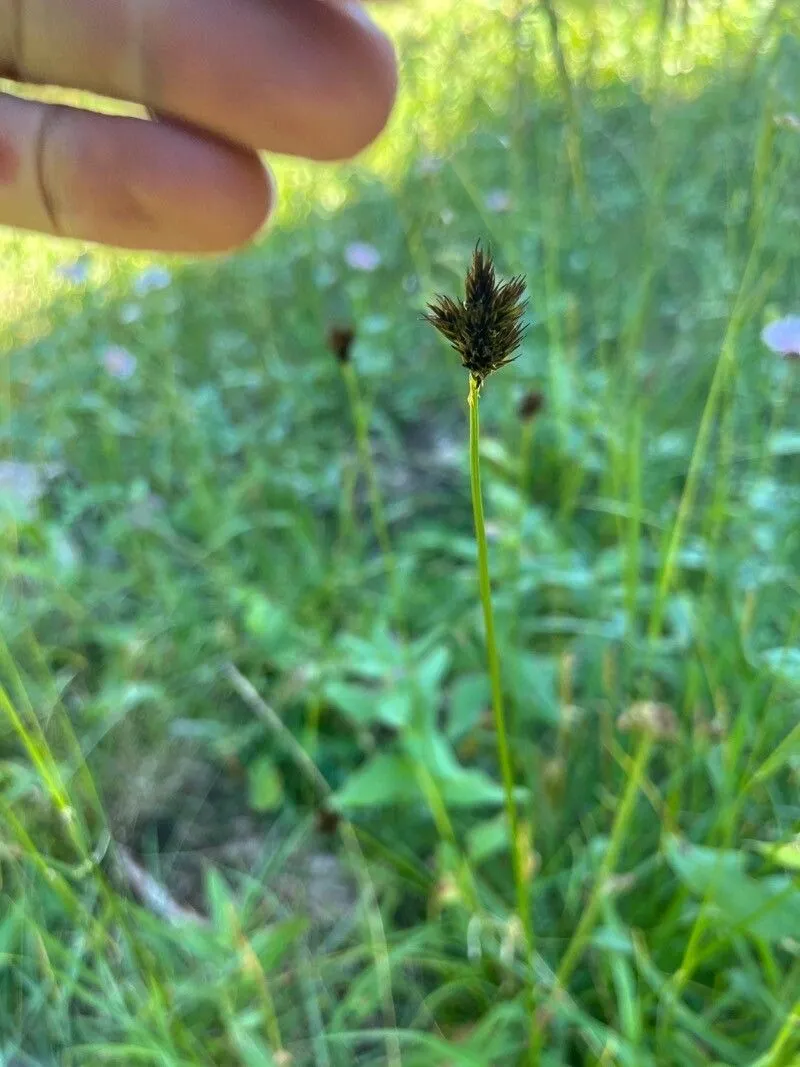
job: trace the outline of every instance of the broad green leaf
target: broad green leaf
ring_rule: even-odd
[[[458,770],[442,781],[442,792],[445,803],[450,807],[467,807],[502,804],[504,797],[503,788],[480,770],[458,767]]]
[[[341,652],[346,662],[357,665],[358,674],[363,677],[377,680],[386,676],[395,664],[395,656],[387,656],[386,650],[360,637],[345,634],[338,643]]]
[[[274,664],[287,671],[294,668],[305,657],[307,634],[297,626],[284,606],[256,591],[246,589],[234,591],[234,602],[241,605],[245,629],[251,639]]]
[[[744,853],[731,850],[718,850],[694,845],[683,839],[671,835],[667,840],[666,853],[668,861],[679,878],[696,894],[705,895],[722,880],[729,879],[737,880],[745,876],[746,857]]]
[[[248,782],[248,797],[250,806],[254,811],[263,812],[275,811],[281,804],[283,799],[283,785],[280,773],[270,757],[264,756],[249,765],[247,770]]]
[[[331,704],[358,725],[368,725],[380,722],[398,729],[406,726],[411,718],[413,704],[412,695],[406,685],[383,688],[333,681],[324,686],[324,694]]]
[[[460,677],[450,689],[447,734],[451,740],[458,740],[470,732],[478,723],[482,712],[490,703],[490,683],[485,675],[471,674]]]
[[[778,843],[754,842],[754,847],[775,865],[783,867],[789,870],[800,871],[800,836],[790,841]]]
[[[440,785],[445,802],[449,806],[461,807],[478,806],[502,803],[504,796],[502,787],[480,770],[464,768],[459,762],[449,742],[442,735],[436,734],[425,740],[420,749],[420,757]]]
[[[378,721],[378,711],[379,693],[377,689],[349,683],[339,682],[330,682],[324,686],[324,695],[331,704],[358,725],[368,725]]]
[[[340,808],[373,807],[419,803],[424,799],[416,767],[422,762],[439,787],[445,804],[450,807],[468,807],[503,803],[503,789],[481,771],[462,768],[443,737],[416,738],[409,754],[381,754],[374,757],[363,767],[354,773],[335,797]]]
[[[470,860],[474,863],[479,865],[499,852],[508,851],[509,847],[509,834],[505,812],[495,817],[477,824],[467,833],[467,850]]]
[[[418,802],[421,798],[410,759],[402,754],[379,754],[350,776],[346,784],[335,796],[339,808],[377,807]]]
[[[245,598],[245,623],[248,633],[253,637],[266,644],[281,643],[283,637],[291,629],[291,622],[285,610],[260,593],[248,592]]]
[[[745,873],[745,857],[743,853],[699,847],[671,837],[666,849],[668,861],[678,877],[690,891],[715,909],[721,921],[739,930],[775,943],[800,930],[800,891],[790,877],[782,875],[759,879],[752,878]]]
[[[435,648],[423,658],[416,670],[417,681],[424,697],[430,701],[437,697],[445,675],[450,663],[450,652],[446,647],[440,646]]]
[[[377,707],[379,720],[386,725],[397,729],[401,729],[409,725],[412,717],[413,707],[413,695],[406,686],[384,690],[379,696]]]
[[[508,681],[521,717],[528,720],[544,721],[556,725],[559,720],[559,712],[557,691],[558,683],[558,667],[554,659],[529,653],[523,653],[510,663],[508,673]]]
[[[217,870],[210,868],[206,876],[206,897],[208,901],[212,925],[217,934],[231,945],[234,941],[238,924],[236,918],[237,909],[235,899],[228,885]]]
[[[403,667],[405,652],[403,647],[383,623],[375,628],[370,640],[355,635],[345,634],[338,640],[338,647],[344,659],[360,676],[377,679],[384,678]]]

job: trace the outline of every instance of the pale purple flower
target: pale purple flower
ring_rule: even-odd
[[[142,309],[140,305],[135,303],[129,303],[122,306],[119,313],[119,319],[122,324],[127,325],[133,324],[141,319],[142,315]]]
[[[793,113],[787,113],[776,116],[775,121],[779,126],[793,130],[795,132],[800,132],[800,117]]]
[[[498,523],[487,521],[485,524],[485,533],[488,540],[492,542],[498,541],[502,533],[502,526]]]
[[[762,330],[761,337],[762,341],[774,352],[785,357],[800,357],[800,315],[788,315],[770,323]]]
[[[353,242],[346,247],[344,257],[347,264],[351,269],[366,272],[374,272],[381,264],[382,258],[377,248],[370,244],[363,242]]]
[[[419,161],[417,165],[417,171],[422,176],[432,176],[440,172],[444,164],[441,159],[432,155],[425,155]]]
[[[71,263],[61,264],[56,268],[56,272],[61,278],[74,284],[81,284],[87,281],[89,275],[90,263],[89,256],[84,254]]]
[[[128,350],[120,346],[109,346],[104,351],[101,358],[104,369],[110,377],[120,381],[126,381],[132,378],[136,371],[138,362],[135,356]]]
[[[135,529],[148,529],[154,526],[158,518],[165,510],[165,502],[163,498],[152,492],[148,491],[132,503],[128,513],[129,522]]]
[[[0,497],[9,500],[25,509],[30,509],[40,500],[46,491],[48,483],[60,475],[64,468],[59,464],[37,464],[14,460],[0,461]]]
[[[317,286],[321,288],[328,288],[336,282],[337,278],[336,273],[332,267],[326,263],[322,263],[314,269],[314,279]]]
[[[485,199],[485,205],[488,210],[494,213],[504,213],[509,211],[512,205],[511,197],[508,191],[500,189],[496,189],[489,192]]]
[[[172,275],[164,266],[154,265],[141,272],[135,280],[133,286],[135,293],[139,296],[145,296],[151,292],[166,289],[172,282]]]

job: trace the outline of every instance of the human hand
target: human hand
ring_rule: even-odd
[[[274,201],[273,181],[257,155],[258,149],[322,160],[346,159],[365,147],[383,128],[394,99],[397,72],[392,47],[355,0],[0,0],[0,75],[22,82],[65,86],[142,104],[159,116],[157,121],[110,116],[0,94],[0,224],[119,246],[196,253],[223,251],[243,243],[260,228]]]

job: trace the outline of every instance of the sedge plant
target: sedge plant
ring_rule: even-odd
[[[355,339],[355,329],[349,326],[335,325],[329,328],[327,338],[328,346],[340,366],[347,393],[356,436],[359,461],[366,480],[369,497],[369,504],[374,531],[389,578],[394,584],[396,572],[392,545],[377,473],[369,439],[369,415],[352,358],[352,350]]]
[[[534,936],[529,894],[531,846],[522,832],[515,796],[514,770],[504,698],[501,667],[493,610],[480,469],[480,397],[482,387],[489,375],[515,360],[526,328],[522,322],[526,307],[524,277],[516,276],[506,281],[498,281],[492,255],[477,244],[466,275],[464,298],[458,300],[439,294],[429,306],[425,317],[459,354],[462,365],[469,373],[468,403],[469,419],[469,469],[477,554],[478,581],[484,621],[494,723],[510,840],[517,908],[529,961],[533,960]],[[538,1062],[536,1033],[532,1032],[531,1062]]]

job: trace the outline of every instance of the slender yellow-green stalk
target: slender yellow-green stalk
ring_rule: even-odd
[[[368,419],[356,372],[352,362],[342,364],[342,371],[348,394],[354,426],[360,462],[367,482],[371,514],[376,537],[382,552],[387,571],[391,576],[394,572],[394,564],[391,540],[385,516],[379,483],[370,445]]]
[[[527,860],[525,845],[521,835],[515,794],[514,775],[505,709],[501,670],[493,613],[489,566],[481,483],[479,447],[479,382],[470,374],[468,401],[469,413],[469,454],[471,491],[478,560],[479,587],[485,627],[493,713],[499,761],[504,791],[519,919],[521,923],[529,962],[533,960],[534,936],[528,878],[526,870]],[[539,1056],[538,1028],[534,1024],[535,1014],[531,1011],[531,1063],[538,1063]]]
[[[753,1065],[753,1067],[790,1067],[798,1062],[795,1057],[800,1049],[800,1041],[797,1036],[800,1031],[800,999],[798,999],[787,1016],[782,1027],[768,1052]]]
[[[392,592],[396,593],[396,571],[388,525],[385,515],[378,477],[369,440],[369,415],[360,387],[358,376],[352,361],[352,350],[356,335],[354,327],[346,325],[332,325],[328,331],[327,338],[328,347],[340,365],[346,389],[355,432],[359,465],[367,481],[369,503],[373,527],[383,558],[385,569],[393,587]],[[352,492],[348,494],[353,526],[354,522]]]
[[[648,765],[654,742],[652,735],[646,734],[639,740],[632,766],[628,774],[624,792],[618,808],[607,849],[593,886],[591,894],[556,973],[556,990],[563,988],[568,983],[592,933],[600,911],[608,880],[614,872],[634,808]]]
[[[481,484],[479,449],[479,394],[476,380],[470,376],[468,403],[470,420],[470,474],[472,501],[478,556],[479,587],[486,633],[487,653],[499,760],[505,795],[506,809],[512,841],[512,853],[516,858],[519,832],[517,807],[514,795],[514,780],[505,712],[500,663],[496,637],[492,604],[487,544]],[[525,922],[524,916],[520,914],[520,919]]]

